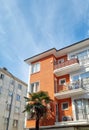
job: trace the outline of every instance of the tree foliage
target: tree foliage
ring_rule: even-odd
[[[27,102],[25,106],[25,110],[22,112],[26,112],[29,113],[30,119],[35,118],[36,120],[36,130],[39,130],[39,119],[40,121],[41,117],[44,117],[46,115],[49,108],[48,105],[49,107],[50,102],[52,102],[52,101],[47,92],[41,91],[34,93],[29,93],[29,97],[25,97],[26,102]]]

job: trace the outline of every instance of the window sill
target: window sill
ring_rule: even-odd
[[[39,73],[40,71],[36,72],[30,74],[33,75]]]

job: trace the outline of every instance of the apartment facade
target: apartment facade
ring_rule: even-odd
[[[24,96],[26,96],[27,90],[27,84],[19,79],[13,75],[5,68],[0,68],[0,130],[24,130],[24,122],[25,122],[24,117],[25,115],[21,112],[25,109],[24,108],[25,103]]]
[[[45,120],[40,122],[40,125],[44,128],[51,128],[52,126],[56,128],[58,127],[62,127],[73,126],[89,125],[89,39],[84,40],[66,47],[59,50],[57,50],[54,48],[42,53],[27,59],[25,61],[29,66],[29,77],[28,88],[28,92],[32,92],[31,93],[39,91],[39,90],[48,91],[49,95],[54,101],[54,103],[52,107],[53,111],[49,118]],[[31,120],[27,118],[26,124],[26,128],[33,128],[35,124],[35,120]],[[70,129],[74,129],[74,127],[73,128]]]

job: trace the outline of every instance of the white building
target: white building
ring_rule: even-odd
[[[11,74],[6,68],[1,69],[0,67],[0,130],[24,130],[24,113],[21,112],[23,112],[25,103],[24,96],[26,96],[27,88],[27,84]]]

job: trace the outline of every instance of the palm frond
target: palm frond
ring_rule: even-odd
[[[40,91],[39,92],[33,93],[29,93],[29,97],[25,97],[25,98],[28,103],[27,105],[26,103],[25,110],[22,112],[28,112],[30,115],[30,117],[35,117],[36,119],[39,118],[39,119],[45,115],[46,115],[47,111],[48,111],[47,107],[47,103],[48,104],[52,101],[49,96],[48,93],[49,92]]]

